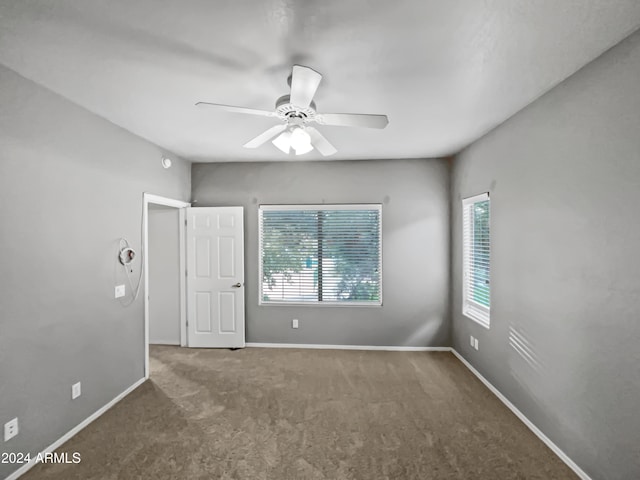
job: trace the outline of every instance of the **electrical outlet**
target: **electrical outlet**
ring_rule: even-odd
[[[4,440],[5,442],[16,436],[19,432],[18,419],[17,417],[4,424]]]
[[[72,399],[74,399],[78,398],[81,394],[81,382],[78,382],[72,385]]]
[[[124,297],[126,292],[126,288],[124,284],[120,285],[117,285],[115,288],[115,298],[119,298]]]
[[[472,348],[475,348],[475,340],[473,336],[470,336],[470,346],[472,346]]]
[[[474,347],[477,351],[479,347],[478,339],[476,337],[474,340]]]
[[[293,329],[297,329],[299,326],[299,324],[298,319],[293,319],[292,322],[292,327]]]

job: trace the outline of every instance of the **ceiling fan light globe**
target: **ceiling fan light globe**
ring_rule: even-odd
[[[292,133],[289,131],[285,131],[280,135],[273,140],[272,141],[273,145],[274,145],[284,153],[289,154],[291,146],[291,139]]]
[[[301,128],[295,128],[291,133],[290,144],[296,151],[306,149],[304,148],[311,147],[311,137],[306,131]]]
[[[308,153],[313,150],[313,146],[309,143],[310,144],[304,144],[298,147],[299,148],[294,148],[296,155],[302,155]]]

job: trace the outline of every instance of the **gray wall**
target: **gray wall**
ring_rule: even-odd
[[[453,223],[452,240],[453,316],[454,346],[552,440],[595,479],[640,479],[640,347],[640,225],[638,213],[640,202],[640,34],[635,34],[460,154],[454,162],[452,198]],[[491,328],[487,330],[461,315],[461,198],[487,191],[491,193],[492,265],[492,299]],[[469,334],[479,337],[479,352],[469,349]]]
[[[195,201],[194,206],[226,206],[239,205],[245,207],[246,313],[247,342],[419,346],[448,346],[449,342],[449,164],[447,160],[389,160],[384,161],[254,163],[194,164],[192,171],[192,197]],[[258,205],[263,204],[319,204],[324,203],[381,203],[383,207],[383,307],[285,306],[258,306]],[[299,318],[300,329],[291,329],[292,318]]]
[[[129,308],[114,298],[114,285],[127,282],[122,268],[117,262],[118,239],[123,236],[136,248],[140,249],[142,196],[145,191],[187,201],[190,189],[190,165],[174,157],[174,167],[165,171],[160,164],[161,151],[156,147],[0,66],[0,273],[0,425],[17,415],[20,423],[20,435],[6,443],[0,441],[0,450],[34,453],[49,445],[138,380],[143,377],[143,313],[142,296]],[[82,381],[82,397],[72,402],[70,392],[72,383]],[[0,478],[4,478],[15,466],[0,463]],[[133,275],[139,275],[139,261]]]
[[[149,238],[148,242],[149,276],[149,343],[180,345],[180,278],[179,225],[179,209],[150,204],[149,209],[148,224]]]

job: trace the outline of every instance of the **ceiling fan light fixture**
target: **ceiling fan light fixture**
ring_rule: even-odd
[[[308,153],[313,150],[313,146],[309,143],[310,144],[304,144],[298,147],[299,148],[294,148],[296,155],[300,155]]]
[[[287,130],[273,140],[272,141],[273,145],[280,149],[283,153],[287,154],[290,152],[291,144],[291,139],[292,133]]]
[[[307,153],[313,149],[311,142],[311,138],[309,134],[301,127],[297,127],[291,132],[290,143],[291,147],[295,150],[297,155]]]

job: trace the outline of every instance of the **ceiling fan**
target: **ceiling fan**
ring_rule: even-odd
[[[296,155],[301,155],[309,152],[315,148],[324,156],[334,155],[337,151],[334,146],[315,128],[309,124],[314,122],[321,125],[375,128],[381,129],[387,127],[388,119],[386,115],[335,113],[317,113],[313,99],[323,75],[308,67],[293,65],[292,73],[288,80],[290,87],[290,95],[284,95],[277,100],[274,111],[261,110],[206,102],[197,102],[196,105],[212,107],[229,112],[239,113],[277,118],[283,122],[272,127],[243,145],[246,148],[256,148],[271,140],[276,147],[288,155],[293,148]]]

